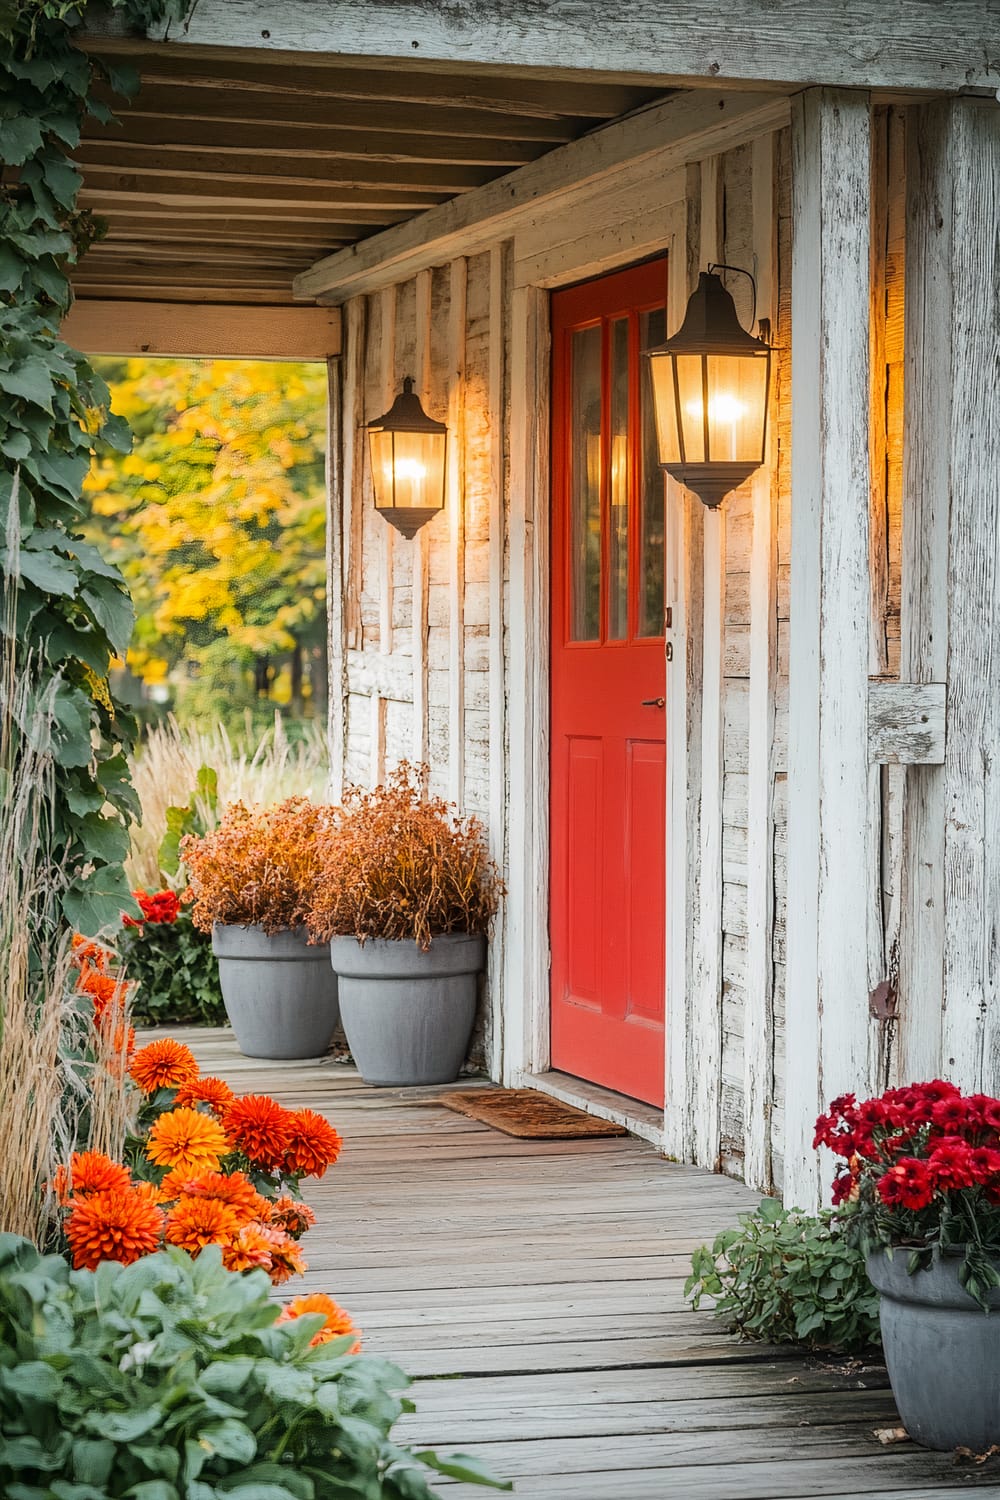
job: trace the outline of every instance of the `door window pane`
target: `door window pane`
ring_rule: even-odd
[[[602,462],[601,425],[601,374],[602,328],[598,325],[572,333],[571,368],[570,575],[570,639],[577,641],[597,641],[600,637],[601,537],[601,484]]]
[[[665,476],[659,465],[649,360],[641,360],[642,374],[640,481],[640,568],[637,635],[643,637],[658,637],[664,633],[665,521]],[[664,342],[666,337],[665,309],[657,309],[640,315],[641,348],[645,350]]]
[[[610,326],[610,467],[609,570],[608,639],[625,640],[628,634],[629,557],[629,322],[628,317],[615,319]]]

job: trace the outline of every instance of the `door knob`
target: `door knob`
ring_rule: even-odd
[[[663,709],[665,706],[665,697],[659,697],[653,698],[646,700],[642,700],[641,706],[649,706]]]

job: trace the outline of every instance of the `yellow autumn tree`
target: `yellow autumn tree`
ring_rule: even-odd
[[[324,443],[325,373],[322,366],[264,362],[140,358],[99,362],[112,390],[113,409],[129,420],[136,437],[130,455],[105,454],[96,461],[88,482],[92,513],[90,536],[123,571],[136,604],[137,623],[127,664],[146,684],[169,683],[180,716],[232,720],[258,704],[269,718],[278,702],[296,714],[316,710],[325,691],[325,530]]]

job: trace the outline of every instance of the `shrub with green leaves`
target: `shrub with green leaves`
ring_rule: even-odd
[[[413,1407],[395,1393],[407,1384],[404,1374],[379,1357],[346,1354],[352,1336],[311,1346],[323,1316],[310,1314],[278,1325],[267,1275],[226,1272],[214,1246],[194,1261],[177,1249],[146,1257],[127,1267],[107,1261],[94,1272],[70,1270],[61,1256],[42,1257],[27,1241],[6,1235],[0,1238],[0,1493],[8,1500],[346,1500],[432,1500],[426,1471],[509,1490],[470,1458],[413,1452],[392,1442],[389,1433],[399,1414]]]
[[[147,922],[124,929],[116,941],[116,948],[125,966],[128,979],[136,984],[131,1007],[132,1020],[139,1025],[160,1026],[170,1024],[227,1025],[227,1017],[220,987],[218,961],[213,954],[211,936],[194,927],[189,910],[182,908],[173,922]]]
[[[685,1285],[685,1295],[697,1309],[706,1298],[712,1301],[715,1315],[744,1337],[778,1344],[794,1342],[819,1351],[856,1352],[879,1343],[878,1296],[868,1279],[861,1250],[850,1244],[829,1211],[814,1217],[797,1209],[785,1210],[774,1200],[763,1200],[755,1213],[739,1215],[739,1227],[720,1232],[711,1247],[703,1246],[692,1256],[692,1272]]]

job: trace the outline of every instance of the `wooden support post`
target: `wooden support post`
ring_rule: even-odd
[[[919,1079],[939,1071],[969,1089],[996,1090],[1000,1082],[1000,1023],[997,1019],[1000,953],[997,918],[1000,896],[1000,659],[997,649],[1000,530],[996,502],[1000,481],[1000,308],[995,294],[1000,265],[996,228],[1000,215],[1000,107],[993,101],[965,98],[914,106],[909,115],[907,211],[904,562],[902,608],[902,670],[917,684],[947,679],[944,764],[907,768],[903,849],[903,899],[900,983],[902,1073]]]
[[[360,604],[363,574],[364,468],[364,434],[361,427],[364,386],[364,364],[366,329],[366,298],[362,296],[352,300],[346,307],[343,388],[343,473],[342,484],[344,500],[343,571],[345,594],[344,604],[346,645],[350,649],[361,649],[362,631]]]
[[[460,808],[464,801],[465,702],[465,440],[464,426],[466,318],[468,263],[463,256],[452,261],[450,269],[448,422],[449,434],[448,484],[449,546],[449,754],[448,795]]]
[[[490,249],[488,403],[490,448],[489,551],[489,835],[491,856],[502,870],[506,869],[507,753],[504,572],[506,552],[505,455],[506,448],[505,403],[510,265],[510,245],[502,244]],[[501,1078],[504,1066],[505,980],[506,964],[506,914],[503,908],[495,923],[490,949],[489,987],[492,1019],[490,1061],[490,1077]]]
[[[327,556],[328,737],[330,758],[329,797],[334,804],[339,803],[343,795],[347,726],[347,670],[345,612],[344,535],[350,508],[350,498],[344,489],[345,452],[353,433],[345,441],[341,357],[327,359],[327,454],[326,463],[327,519],[326,538]]]
[[[871,142],[869,98],[857,91],[812,89],[793,100],[792,429],[792,573],[791,586],[786,1134],[784,1164],[786,1200],[811,1209],[820,1197],[818,1162],[812,1146],[813,1123],[823,1100],[846,1090],[865,1091],[869,1079],[868,924],[869,819],[867,733],[870,598],[869,561],[869,370]]]
[[[380,526],[378,594],[379,610],[379,652],[384,655],[391,654],[393,649],[393,613],[394,577],[393,556],[395,529],[386,522]],[[392,286],[383,289],[379,295],[381,307],[381,380],[383,411],[390,410],[396,394],[395,350],[396,342],[396,288]]]
[[[411,757],[416,765],[426,764],[428,756],[428,724],[427,701],[428,677],[428,617],[429,539],[428,528],[422,527],[413,539],[411,611],[413,686]],[[416,364],[417,392],[425,400],[431,381],[431,323],[432,271],[424,270],[417,274],[415,286]]]
[[[767,461],[753,478],[750,577],[750,646],[748,712],[747,909],[746,985],[744,1011],[744,1174],[749,1186],[768,1192],[771,1185],[770,1123],[774,1076],[773,989],[773,920],[774,916],[773,821],[775,691],[777,674],[777,542],[774,420],[769,420]],[[775,137],[769,134],[754,142],[752,150],[753,237],[758,313],[769,320],[773,338],[777,320],[777,223],[774,188]]]

